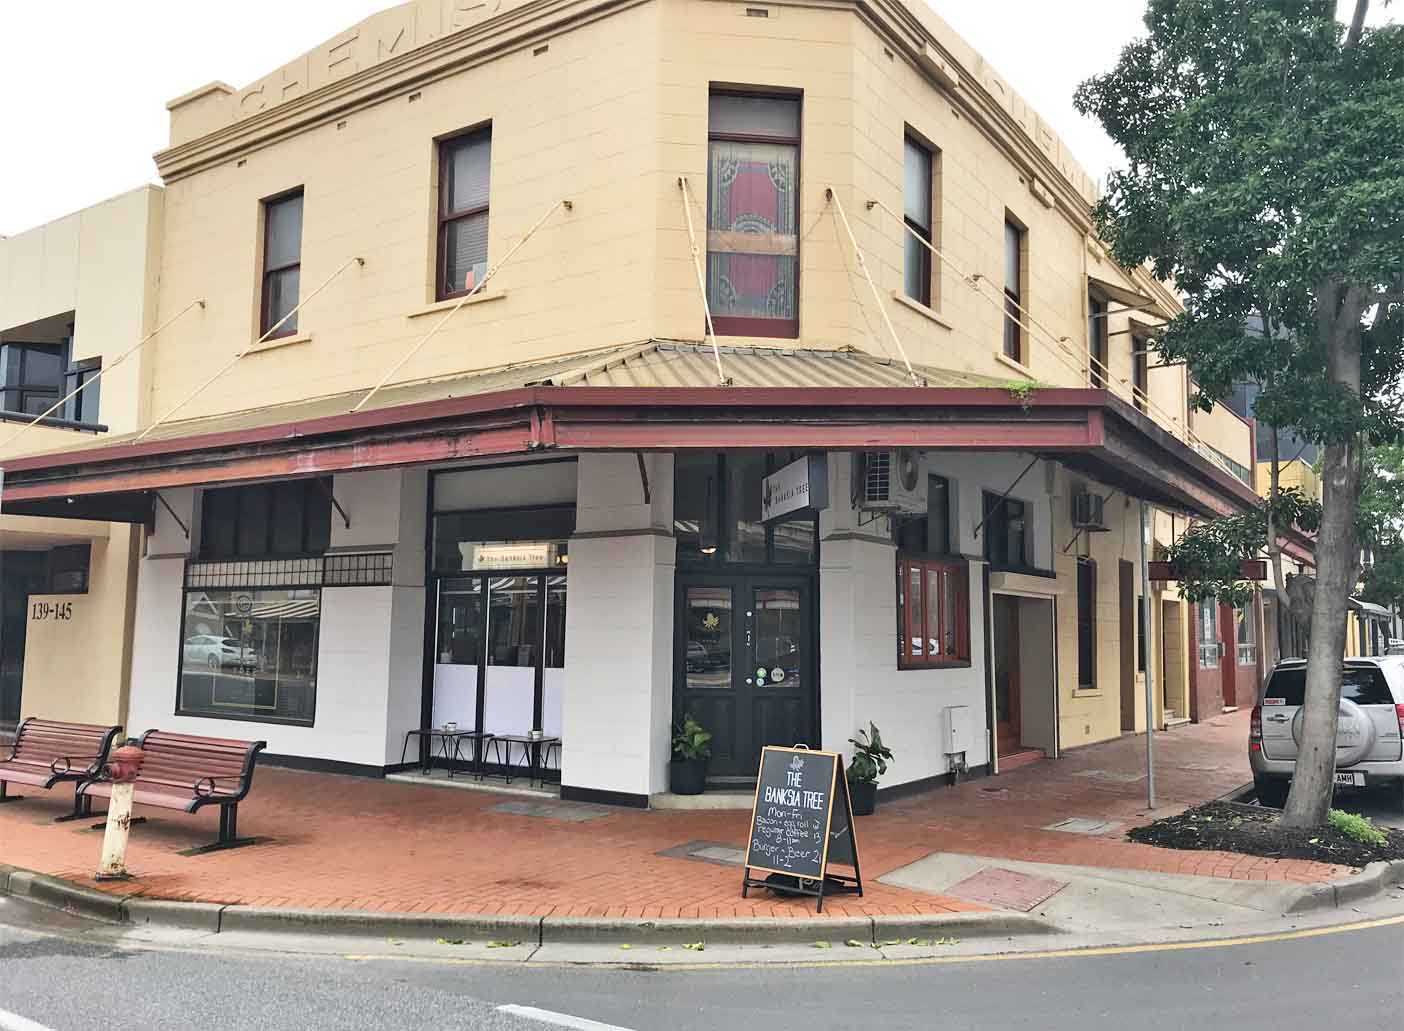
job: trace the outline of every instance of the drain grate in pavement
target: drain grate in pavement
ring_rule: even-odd
[[[1098,820],[1089,818],[1079,818],[1075,817],[1060,821],[1042,828],[1046,830],[1089,835],[1104,835],[1118,826],[1116,822]]]
[[[568,822],[583,823],[609,815],[611,811],[607,808],[566,803],[540,803],[524,801],[506,801],[488,807],[487,812],[532,817]]]
[[[656,854],[663,857],[685,859],[732,867],[740,867],[745,861],[745,849],[731,844],[699,840],[660,851]]]
[[[1119,772],[1100,769],[1088,769],[1074,772],[1073,776],[1085,778],[1093,778],[1120,783],[1131,783],[1142,780],[1146,775],[1142,772]]]
[[[1022,873],[1005,868],[986,867],[949,888],[944,893],[971,901],[981,902],[1002,908],[1028,912],[1061,890],[1067,882]]]

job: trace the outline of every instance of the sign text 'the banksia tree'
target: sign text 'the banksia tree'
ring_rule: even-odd
[[[1127,168],[1111,173],[1097,221],[1117,260],[1128,267],[1146,261],[1183,293],[1187,311],[1170,322],[1155,346],[1166,362],[1186,362],[1202,407],[1226,395],[1237,380],[1260,383],[1255,417],[1322,443],[1324,496],[1316,550],[1317,582],[1312,609],[1304,723],[1293,785],[1282,820],[1292,826],[1324,823],[1331,796],[1347,602],[1360,570],[1355,528],[1364,446],[1399,439],[1404,430],[1404,31],[1397,24],[1366,29],[1369,0],[1355,0],[1348,25],[1336,20],[1336,0],[1149,0],[1145,17],[1148,35],[1127,45],[1114,69],[1081,85],[1075,98],[1079,110],[1096,117],[1127,155]]]

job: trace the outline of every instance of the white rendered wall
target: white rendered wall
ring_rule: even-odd
[[[562,705],[562,783],[566,786],[646,796],[666,790],[672,710],[672,665],[675,544],[671,536],[672,459],[667,455],[646,455],[651,501],[646,505],[635,455],[586,455],[580,458],[576,535],[570,542],[569,598],[566,623],[566,671]]]
[[[963,742],[970,767],[987,763],[984,605],[982,599],[982,563],[972,560],[969,572],[971,665],[967,668],[901,670],[897,669],[896,553],[885,518],[860,526],[849,504],[849,455],[830,455],[830,508],[821,513],[820,582],[821,727],[822,747],[852,756],[848,738],[874,722],[897,758],[879,785],[889,787],[942,774],[949,770],[940,736],[945,706],[968,706],[969,740]],[[960,523],[964,524],[968,503],[965,484],[961,483]],[[978,488],[972,485],[978,507]]]

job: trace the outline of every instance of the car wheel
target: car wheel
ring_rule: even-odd
[[[1290,781],[1274,778],[1255,778],[1254,786],[1257,798],[1260,804],[1264,806],[1279,809],[1284,807],[1290,787]]]

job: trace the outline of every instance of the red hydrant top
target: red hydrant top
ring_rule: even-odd
[[[114,750],[109,756],[108,769],[111,780],[116,783],[127,783],[135,780],[144,758],[144,751],[132,741]]]

